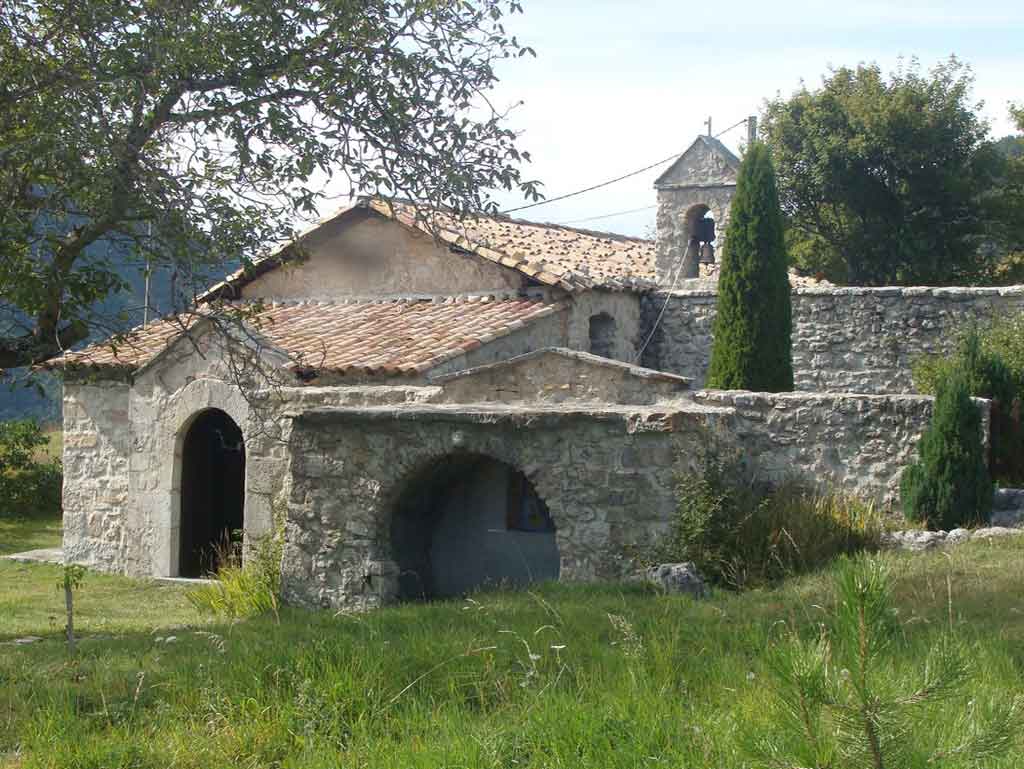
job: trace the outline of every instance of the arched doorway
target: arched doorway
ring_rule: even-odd
[[[458,596],[486,586],[517,585],[558,578],[560,564],[554,526],[546,504],[523,473],[506,464],[480,454],[452,454],[430,464],[407,482],[395,506],[391,521],[392,555],[400,570],[399,598],[408,599]]]
[[[228,414],[218,409],[208,409],[197,416],[188,429],[182,446],[180,525],[179,577],[200,577],[215,571],[218,565],[217,552],[239,547],[244,526],[245,464],[245,448],[241,430]]]

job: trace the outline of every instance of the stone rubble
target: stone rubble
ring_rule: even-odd
[[[646,571],[644,576],[646,581],[662,589],[667,593],[689,595],[696,599],[701,599],[707,596],[706,584],[693,562],[684,562],[682,563],[667,563],[649,567]]]
[[[998,489],[994,494],[993,509],[990,523],[995,526],[1012,527],[1019,527],[1024,525],[1024,489]]]
[[[959,528],[948,531],[905,530],[885,533],[882,538],[882,544],[884,548],[918,552],[961,544],[969,541],[991,539],[1024,534],[1024,529],[999,526],[991,526],[971,530]]]

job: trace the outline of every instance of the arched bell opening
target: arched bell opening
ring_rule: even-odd
[[[201,577],[216,572],[224,558],[240,558],[244,525],[245,481],[245,447],[241,429],[228,414],[219,409],[207,409],[194,418],[185,435],[181,455],[180,514],[178,573],[181,577]]]
[[[683,277],[690,278],[700,276],[700,264],[713,264],[715,260],[716,222],[708,205],[702,203],[691,206],[684,215],[684,227],[686,246],[683,262]]]
[[[559,577],[560,561],[554,526],[548,508],[524,474],[509,465],[481,454],[461,453],[443,457],[417,472],[404,486],[392,511],[390,537],[393,559],[399,567],[399,600],[431,599],[463,595],[487,587],[518,586]]]

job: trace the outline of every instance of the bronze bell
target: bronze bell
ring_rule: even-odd
[[[700,251],[700,263],[705,264],[715,264],[714,246],[710,243],[704,243]]]

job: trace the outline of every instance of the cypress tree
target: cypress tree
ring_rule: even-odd
[[[780,392],[793,390],[793,376],[791,352],[792,313],[786,249],[775,174],[767,147],[759,142],[748,148],[739,170],[735,195],[732,202],[718,286],[717,311],[713,329],[714,341],[706,385],[710,388]]]
[[[931,422],[919,441],[919,461],[904,470],[901,480],[901,499],[905,515],[909,520],[926,522],[929,528],[949,530],[960,526],[984,523],[990,518],[993,490],[985,459],[981,436],[981,418],[978,407],[971,400],[967,375],[961,370],[939,384]]]

